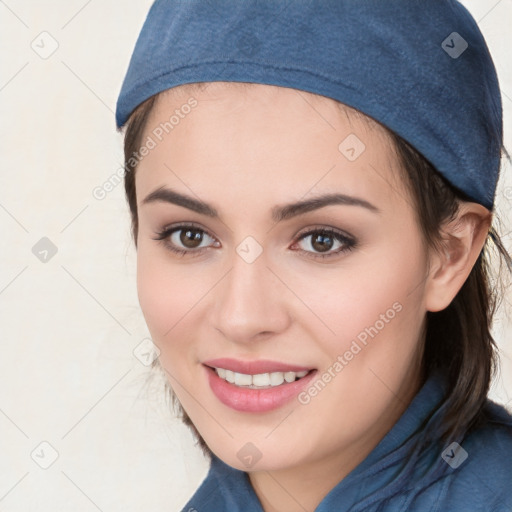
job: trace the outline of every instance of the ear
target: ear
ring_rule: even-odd
[[[442,239],[440,248],[432,250],[430,256],[430,269],[426,284],[425,303],[427,311],[435,312],[443,310],[450,304],[461,288],[469,275],[485,243],[492,221],[492,215],[490,211],[480,204],[469,202],[463,202],[455,219],[442,226]]]

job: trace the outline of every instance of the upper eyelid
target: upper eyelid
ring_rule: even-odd
[[[323,232],[334,233],[340,236],[350,239],[354,239],[354,237],[345,231],[339,228],[335,228],[330,226],[322,226],[320,227],[316,227],[306,228],[297,235],[297,239],[303,236],[308,236],[314,233],[319,232]]]
[[[217,238],[211,234],[209,230],[193,223],[185,223],[181,224],[164,226],[161,230],[157,232],[161,234],[164,233],[171,233],[188,228],[192,228],[203,232],[207,234],[212,240]]]

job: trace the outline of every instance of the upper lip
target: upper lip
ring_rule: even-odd
[[[269,360],[258,360],[246,361],[229,358],[220,358],[209,360],[203,362],[204,365],[214,368],[221,368],[238,373],[253,375],[276,372],[298,372],[311,370],[312,368]]]

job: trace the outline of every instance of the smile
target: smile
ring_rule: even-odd
[[[318,370],[310,368],[271,361],[243,361],[225,358],[202,362],[206,373],[206,378],[213,395],[223,404],[236,411],[243,412],[261,413],[277,409],[288,403],[309,385]]]
[[[253,375],[235,372],[222,368],[214,368],[218,376],[222,379],[236,386],[252,389],[266,389],[279,386],[285,382],[290,383],[295,381],[307,375],[310,371],[292,372],[282,372],[262,373]]]

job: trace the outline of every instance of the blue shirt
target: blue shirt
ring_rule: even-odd
[[[458,445],[433,443],[419,456],[409,456],[410,445],[422,434],[422,423],[439,408],[446,384],[441,374],[433,374],[426,381],[406,410],[392,428],[366,458],[333,488],[316,508],[314,512],[403,512],[512,512],[512,417],[505,408],[488,399],[486,404],[490,419],[487,423],[459,439]],[[233,468],[213,456],[209,472],[197,491],[181,512],[264,512],[252,487],[247,473]],[[429,421],[436,419],[435,414]]]

